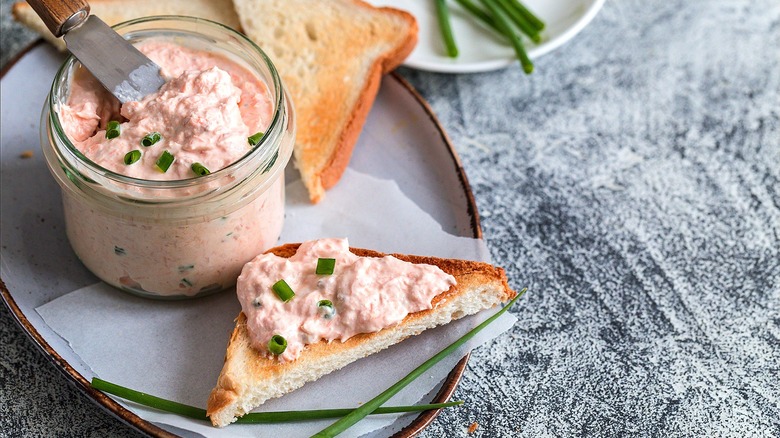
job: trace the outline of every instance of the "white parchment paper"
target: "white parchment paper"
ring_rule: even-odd
[[[48,325],[68,342],[75,352],[94,372],[95,376],[138,390],[191,405],[203,407],[221,369],[226,346],[240,307],[233,290],[194,300],[171,302],[155,301],[132,296],[100,282],[65,295],[36,309]],[[352,246],[371,248],[386,252],[402,252],[487,261],[488,252],[481,240],[453,236],[442,231],[437,222],[402,194],[394,182],[379,179],[348,169],[339,185],[328,193],[325,202],[312,206],[300,181],[288,184],[285,227],[280,242],[294,242],[321,237],[348,237]],[[281,398],[266,402],[259,410],[289,410],[354,407],[369,400],[496,311],[491,310],[436,328],[348,366]],[[119,400],[143,418],[181,435],[204,436],[266,436],[285,437],[310,436],[335,420],[326,420],[275,425],[233,425],[219,430],[209,424],[153,410]],[[416,404],[437,386],[466,352],[508,330],[516,319],[507,313],[477,336],[466,346],[437,365],[393,398],[387,405]],[[349,430],[344,436],[359,436],[391,425],[399,415],[371,416]],[[355,205],[360,205],[360,214],[355,214]]]

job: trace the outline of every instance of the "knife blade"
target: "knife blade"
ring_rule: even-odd
[[[161,76],[160,67],[142,53],[95,15],[89,15],[89,6],[85,0],[27,0],[55,36],[62,36],[68,49],[95,77],[98,81],[122,103],[141,100],[147,95],[155,92],[165,83],[165,79]]]

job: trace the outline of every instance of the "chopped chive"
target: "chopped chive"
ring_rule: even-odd
[[[106,129],[106,138],[108,139],[112,139],[120,136],[120,123],[117,121],[112,120],[108,122]]]
[[[161,134],[158,132],[152,132],[143,137],[141,141],[142,146],[147,147],[149,147],[161,140]]]
[[[273,290],[276,294],[283,302],[287,302],[293,298],[295,294],[291,287],[288,285],[284,279],[281,279],[275,283],[272,287]]]
[[[126,255],[126,250],[123,248],[116,246],[115,245],[114,250],[115,254],[119,256],[123,256]]]
[[[174,156],[170,152],[166,150],[160,156],[156,162],[156,166],[163,172],[167,172],[174,160]]]
[[[124,164],[129,165],[133,164],[139,160],[140,160],[141,156],[141,151],[137,150],[133,150],[125,154],[123,160]]]
[[[324,319],[330,319],[334,316],[335,312],[335,308],[333,307],[333,303],[329,300],[320,300],[317,305],[320,313]]]
[[[269,340],[268,347],[269,351],[276,355],[280,355],[286,350],[287,346],[287,342],[285,338],[279,335],[275,335]]]
[[[458,56],[458,49],[452,30],[450,20],[449,10],[445,0],[435,0],[437,16],[439,26],[448,56],[454,58]]]
[[[262,132],[258,132],[247,138],[248,139],[248,143],[252,146],[256,146],[260,141],[264,135],[264,133]]]
[[[498,318],[504,313],[525,293],[526,289],[523,289],[506,305],[496,313],[412,371],[406,376],[373,399],[365,403],[348,414],[313,436],[313,437],[326,438],[333,437],[347,429],[375,410],[406,386],[429,369],[434,365],[453,352],[472,338],[479,332]]]
[[[203,176],[207,175],[211,173],[210,170],[203,165],[197,162],[196,162],[191,165],[191,168],[196,175]]]
[[[193,269],[195,265],[193,264],[189,265],[183,265],[178,267],[178,271],[181,273],[183,273],[189,271]]]
[[[332,258],[318,258],[315,274],[320,275],[332,275],[334,271],[336,259]]]
[[[182,278],[181,283],[189,287],[191,287],[194,285],[186,278]]]
[[[195,407],[168,400],[118,385],[95,377],[91,381],[92,388],[138,403],[145,406],[203,421],[209,421],[205,409]],[[267,424],[341,417],[349,413],[354,409],[348,408],[340,409],[326,409],[295,411],[258,412],[248,413],[238,419],[235,423],[256,424],[263,423]],[[463,401],[451,401],[453,402],[405,406],[380,407],[371,414],[384,414],[423,411],[459,406],[463,404]]]

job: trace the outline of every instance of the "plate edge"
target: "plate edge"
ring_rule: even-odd
[[[178,436],[157,426],[126,408],[101,391],[93,389],[88,381],[68,362],[53,349],[33,325],[29,321],[14,300],[4,281],[0,277],[0,296],[17,323],[41,353],[54,364],[56,369],[100,407],[106,409],[112,416],[139,431],[153,436],[168,438]],[[420,105],[436,128],[448,150],[466,198],[467,206],[467,213],[471,219],[471,227],[472,237],[481,239],[483,235],[475,199],[461,161],[449,137],[428,103],[416,89],[397,72],[393,71],[386,76],[397,81]],[[434,397],[434,401],[446,401],[451,397],[461,378],[471,354],[467,353],[448,374],[441,389]],[[393,438],[409,438],[418,434],[434,420],[441,410],[424,411],[408,425],[394,435]],[[0,80],[4,77],[17,63],[38,46],[46,42],[41,39],[37,39],[19,52],[0,69]]]

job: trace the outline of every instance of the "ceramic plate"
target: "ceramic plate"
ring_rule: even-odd
[[[468,73],[489,71],[501,68],[517,63],[513,49],[490,29],[478,22],[468,13],[452,0],[448,0],[453,31],[460,52],[457,58],[447,58],[438,24],[434,0],[369,0],[373,4],[379,6],[390,6],[405,10],[413,14],[417,18],[420,28],[418,45],[403,65],[422,70],[446,73]],[[523,0],[523,3],[547,24],[542,33],[542,41],[537,45],[525,39],[528,56],[533,59],[543,55],[559,47],[577,34],[592,20],[603,5],[604,0]]]
[[[3,299],[22,327],[53,363],[87,395],[128,424],[146,433],[157,436],[171,436],[168,432],[133,413],[100,392],[91,389],[85,376],[92,376],[90,368],[76,355],[68,344],[45,324],[35,309],[47,302],[97,281],[80,263],[70,248],[65,235],[58,188],[45,165],[39,146],[39,121],[42,105],[55,72],[65,58],[47,45],[39,43],[31,47],[3,71],[0,83],[0,105],[3,109],[0,136],[0,209],[1,229],[0,272]],[[402,191],[439,222],[445,231],[459,236],[482,237],[472,194],[458,158],[444,132],[426,103],[401,77],[392,75],[384,80],[350,164],[357,171],[385,179],[394,179]],[[434,399],[440,402],[448,399],[458,382],[467,361],[467,356],[455,367]],[[413,436],[432,421],[437,412],[431,411],[415,417],[397,436]],[[72,409],[60,400],[52,400],[49,409]],[[379,141],[365,142],[365,138],[388,139],[394,147]],[[32,151],[32,158],[23,158],[24,151]]]

